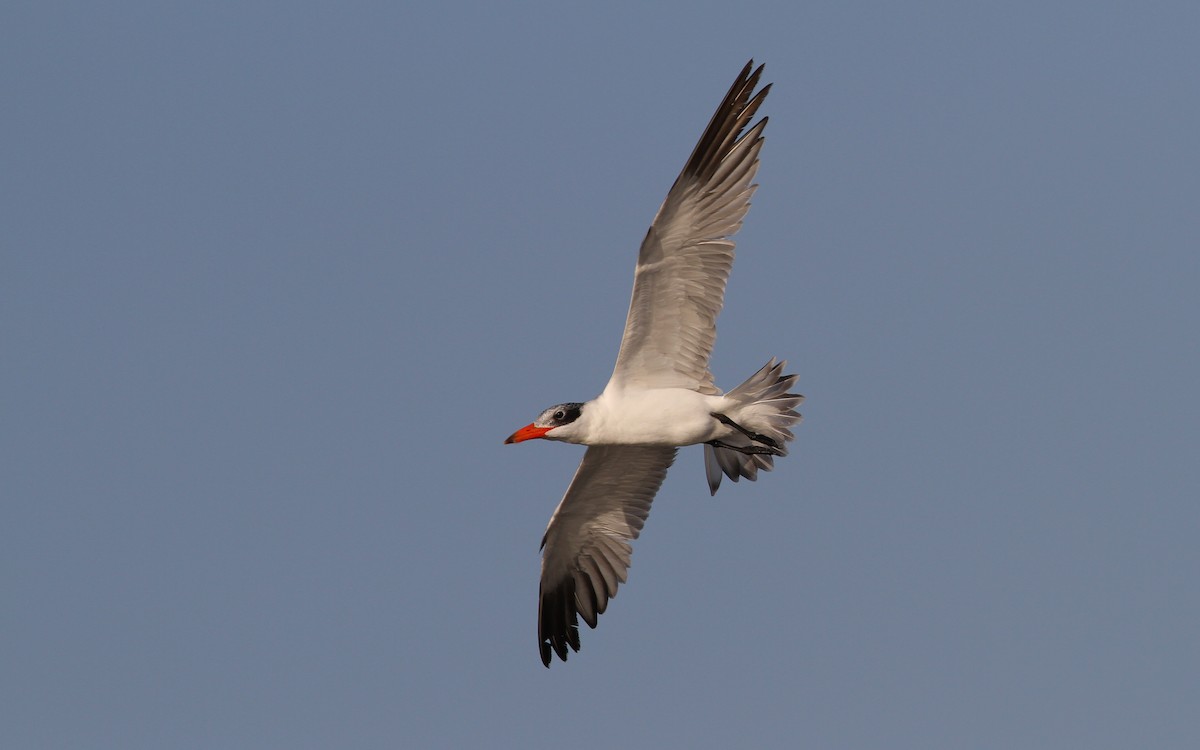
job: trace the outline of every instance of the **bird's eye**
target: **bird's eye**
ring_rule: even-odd
[[[553,415],[555,420],[561,420],[565,418],[565,411],[559,410]]]

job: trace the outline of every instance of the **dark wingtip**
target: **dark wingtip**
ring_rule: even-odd
[[[769,83],[757,91],[765,65],[760,65],[754,70],[752,58],[747,63],[731,86],[696,145],[680,176],[688,175],[703,176],[711,174],[718,166],[726,152],[736,144],[755,115],[770,89]],[[754,124],[760,134],[765,122]]]
[[[562,583],[550,591],[543,591],[540,596],[538,637],[539,641],[539,653],[544,666],[549,667],[554,655],[564,662],[568,660],[569,648],[577,652],[580,650],[580,639],[578,627],[578,612],[574,605],[575,585],[573,576],[567,576]]]

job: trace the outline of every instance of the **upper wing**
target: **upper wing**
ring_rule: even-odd
[[[705,393],[718,393],[707,365],[715,337],[715,326],[734,256],[734,243],[730,238],[740,227],[756,185],[752,184],[758,165],[766,117],[742,134],[770,89],[769,84],[752,96],[764,67],[751,71],[753,60],[746,65],[723,100],[659,210],[641,246],[627,321],[611,384],[650,387],[686,387]]]
[[[565,496],[552,516],[542,543],[543,557],[539,601],[538,632],[540,656],[548,668],[552,650],[565,662],[569,647],[579,651],[578,614],[594,629],[599,615],[605,611],[609,599],[615,596],[619,583],[625,583],[632,550],[628,542],[638,537],[655,496],[676,454],[675,447],[602,445],[589,447]]]

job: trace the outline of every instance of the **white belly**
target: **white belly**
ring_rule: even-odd
[[[688,389],[655,389],[614,392],[607,391],[594,402],[596,408],[586,437],[586,444],[644,444],[678,446],[707,442],[725,433],[727,428],[711,416],[711,412],[721,412],[726,406],[726,399],[720,396],[707,396]]]

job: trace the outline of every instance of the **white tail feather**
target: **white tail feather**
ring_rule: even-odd
[[[797,382],[798,375],[781,375],[786,362],[772,358],[768,363],[743,383],[728,393],[725,397],[740,402],[735,420],[743,420],[743,426],[768,437],[776,442],[783,455],[787,453],[786,444],[795,437],[789,427],[800,422],[802,417],[794,408],[804,401],[804,396],[788,392]],[[715,495],[724,474],[736,483],[742,477],[755,481],[759,470],[770,471],[773,467],[773,456],[768,454],[744,454],[736,450],[704,444],[704,455],[706,476],[711,494]],[[736,447],[743,447],[755,444],[747,436],[736,434],[721,441]]]

